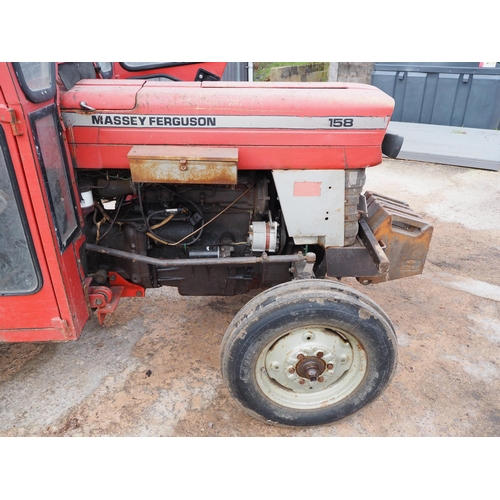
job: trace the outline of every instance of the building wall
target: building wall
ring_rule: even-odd
[[[337,81],[344,82],[370,84],[371,82],[371,75],[374,65],[372,62],[340,62],[338,63],[330,63],[330,65],[334,64],[338,64],[337,77]]]
[[[328,63],[319,62],[321,63],[313,63],[297,66],[289,66],[272,68],[270,72],[270,81],[291,82],[315,82],[328,81]]]
[[[371,62],[321,62],[319,63],[311,63],[298,66],[287,66],[271,69],[269,77],[270,81],[298,82],[317,81],[332,81],[362,83],[371,84],[371,74],[375,64]],[[229,62],[222,79],[226,81],[247,81],[248,75],[248,63],[243,63]]]

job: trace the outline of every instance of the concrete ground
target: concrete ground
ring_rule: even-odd
[[[253,419],[234,404],[222,382],[219,366],[219,346],[225,330],[234,315],[251,296],[185,298],[169,287],[148,292],[145,299],[123,299],[114,315],[106,319],[105,327],[100,327],[95,317],[90,320],[79,341],[65,344],[0,344],[0,436],[441,436],[498,436],[500,431],[500,178],[498,172],[399,160],[385,160],[383,165],[369,170],[366,189],[402,199],[434,225],[434,235],[424,273],[419,276],[365,287],[350,279],[344,281],[363,291],[381,305],[395,324],[399,347],[399,364],[393,381],[380,398],[355,415],[339,423],[313,428],[273,427]]]

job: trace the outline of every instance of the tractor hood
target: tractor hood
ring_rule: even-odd
[[[377,88],[364,84],[318,83],[307,84],[212,82],[163,82],[140,80],[127,81],[83,80],[61,96],[61,108],[68,131],[68,138],[77,168],[128,168],[127,154],[134,145],[194,145],[214,147],[236,147],[239,151],[238,169],[330,169],[363,168],[381,163],[381,146],[394,106],[394,100]]]

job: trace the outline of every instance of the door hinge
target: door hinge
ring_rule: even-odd
[[[13,136],[18,136],[23,135],[25,130],[24,123],[18,120],[17,119],[15,110],[11,108],[3,107],[5,106],[0,106],[0,122],[10,124],[13,132]]]

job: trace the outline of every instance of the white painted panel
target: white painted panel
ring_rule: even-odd
[[[64,112],[63,117],[67,126],[104,127],[165,128],[215,128],[260,129],[337,130],[343,129],[352,130],[371,130],[386,129],[389,121],[389,117],[379,116],[314,116],[310,117],[292,116],[234,115],[169,115],[149,114],[99,113],[87,114],[69,112]]]
[[[274,170],[273,175],[288,231],[293,238],[296,244],[319,244],[325,247],[332,246],[344,246],[344,231],[345,175],[344,170]]]

